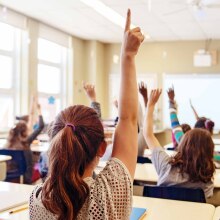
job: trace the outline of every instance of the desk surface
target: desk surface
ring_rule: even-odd
[[[7,155],[0,155],[0,162],[4,162],[12,159],[12,157]]]
[[[220,206],[218,206],[217,208],[216,206],[215,213],[213,219],[214,220],[219,220],[220,218]]]
[[[142,219],[145,220],[212,220],[215,211],[215,207],[213,205],[201,203],[186,202],[182,201],[169,200],[152,198],[144,197],[133,196],[133,207],[147,208],[147,214],[145,218]]]
[[[31,150],[34,152],[44,152],[48,151],[49,147],[49,142],[42,142],[44,143],[36,144],[31,144]]]
[[[137,164],[136,167],[134,179],[140,181],[142,181],[148,183],[156,183],[158,179],[158,176],[155,169],[153,164]],[[214,187],[216,188],[220,188],[220,170],[218,169],[216,169],[216,171],[214,175]]]
[[[9,209],[25,204],[29,201],[29,198],[32,191],[35,186],[33,185],[18,184],[14,183],[4,182],[0,182],[0,212],[2,212]]]
[[[220,139],[213,139],[213,141],[215,145],[214,151],[216,152],[220,152]],[[165,145],[164,146],[165,149],[169,148],[173,148],[173,143],[172,142]]]
[[[142,220],[177,220],[175,219],[182,220],[219,220],[220,209],[219,207],[215,210],[214,206],[207,204],[188,202],[169,200],[151,198],[143,197],[133,196],[133,206],[138,207],[147,208],[147,216]],[[13,214],[9,214],[9,211],[19,209],[27,206],[27,203],[26,205],[15,207],[17,208],[10,209],[4,212],[0,213],[0,219],[15,220],[29,220],[29,216],[28,209],[23,210],[19,212]],[[215,213],[215,217],[213,218],[214,213]]]
[[[11,209],[9,209],[6,211],[0,213],[0,220],[29,220],[29,214],[28,203]],[[16,212],[12,214],[8,213],[11,211],[15,211],[16,209],[17,211],[17,212]],[[17,210],[19,210],[21,211],[19,211]]]

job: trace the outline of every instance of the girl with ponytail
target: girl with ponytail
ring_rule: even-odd
[[[121,54],[121,84],[119,104],[119,122],[114,135],[112,157],[107,164],[103,171],[99,173],[94,180],[92,177],[93,172],[99,161],[99,158],[104,154],[106,147],[106,143],[104,139],[104,132],[102,124],[96,112],[92,109],[88,107],[80,105],[72,106],[62,111],[55,119],[50,131],[51,140],[49,156],[49,170],[48,175],[44,183],[36,187],[30,198],[30,220],[38,219],[71,220],[75,219],[79,220],[94,219],[129,219],[132,203],[132,187],[137,155],[137,120],[138,102],[135,63],[135,57],[144,38],[139,28],[130,29],[130,9],[128,11]]]

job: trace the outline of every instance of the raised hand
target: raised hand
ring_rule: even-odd
[[[139,91],[142,96],[144,100],[145,106],[147,106],[148,98],[148,94],[147,85],[142,81],[141,81],[138,86],[139,86]]]
[[[95,86],[92,84],[87,83],[83,82],[83,87],[86,94],[90,100],[90,101],[95,102],[96,102],[96,95]]]
[[[162,92],[162,90],[160,89],[154,89],[156,90],[152,90],[148,101],[148,106],[155,106],[155,105],[157,102]]]
[[[174,102],[175,94],[173,85],[171,89],[170,87],[167,91],[168,96],[169,100],[169,101]]]
[[[144,36],[141,32],[141,29],[138,27],[131,29],[130,30],[131,19],[131,15],[130,8],[127,13],[126,26],[125,24],[124,36],[123,47],[122,52],[132,56],[136,55],[138,51],[140,45],[143,41],[144,40]]]

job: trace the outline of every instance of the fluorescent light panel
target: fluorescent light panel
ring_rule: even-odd
[[[102,2],[99,0],[79,0],[88,6],[92,8],[104,17],[106,18],[113,23],[119,26],[124,30],[125,24],[126,19],[118,13],[111,8],[107,6]],[[131,29],[134,29],[132,28],[137,27],[133,24],[130,25]],[[150,39],[150,36],[144,34],[146,39]]]

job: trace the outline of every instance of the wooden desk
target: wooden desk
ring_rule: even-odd
[[[0,162],[5,162],[12,159],[12,157],[7,155],[0,155]]]
[[[134,179],[138,181],[140,181],[148,183],[155,183],[156,185],[158,178],[158,176],[156,172],[155,168],[153,164],[148,164],[148,163],[146,164],[137,164],[136,167]],[[214,175],[214,187],[216,188],[220,188],[220,169],[216,169],[216,171]]]
[[[145,149],[144,152],[144,157],[146,157],[151,158],[152,150],[149,149]],[[170,156],[172,156],[176,154],[176,151],[172,150],[165,150],[166,153]]]
[[[213,138],[213,141],[215,145],[220,145],[220,139],[217,139]]]
[[[18,184],[14,183],[4,182],[0,182],[0,212],[2,212],[15,207],[26,204],[28,203],[30,195],[32,191],[35,186],[33,185]]]
[[[151,198],[147,197],[143,197],[133,196],[133,207],[147,208],[147,214],[143,220],[212,220],[215,211],[215,207],[213,205],[201,203],[188,202],[171,200],[161,199]]]
[[[28,202],[27,204],[16,207],[0,213],[0,219],[3,220],[27,220],[31,219],[29,217],[29,210],[28,208],[26,210],[27,205],[28,206]],[[12,214],[10,214],[10,211],[14,211],[17,210],[22,209],[24,208],[26,209],[22,210],[16,212]]]
[[[220,218],[220,206],[219,206],[217,207],[216,207],[214,215],[213,220],[219,220]]]
[[[36,144],[31,144],[31,151],[35,152],[39,152],[40,154],[40,152],[44,152],[48,151],[49,147],[49,142],[42,142],[44,143]]]

